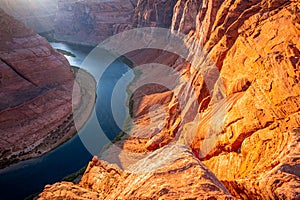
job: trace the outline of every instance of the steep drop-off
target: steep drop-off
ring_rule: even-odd
[[[157,50],[135,53],[127,55],[137,65],[154,62],[165,64],[177,70],[181,75],[179,82],[173,90],[169,91],[149,85],[131,97],[134,124],[129,135],[116,143],[103,153],[101,159],[116,163],[124,170],[93,159],[78,185],[64,182],[48,186],[40,195],[41,199],[62,198],[60,197],[113,199],[117,197],[121,199],[148,198],[177,199],[181,198],[206,199],[212,196],[217,199],[231,198],[235,197],[243,199],[300,199],[300,193],[300,149],[299,145],[300,105],[299,75],[300,57],[300,1],[255,0],[251,1],[211,0],[206,1],[178,0],[174,8],[171,29],[186,34],[185,42],[189,49],[188,63],[175,55]],[[136,79],[134,84],[156,76],[171,82],[175,80],[167,74],[163,74],[145,67],[141,77]],[[148,5],[152,1],[140,0],[137,5]],[[203,181],[210,184],[210,189],[202,186]],[[144,7],[142,14],[152,11]],[[160,23],[148,23],[144,24],[156,26]],[[150,107],[157,104],[162,106]],[[135,13],[142,12],[136,9]]]
[[[23,24],[7,14],[2,10],[0,12],[0,104],[0,168],[4,168],[13,163],[26,159],[39,156],[60,144],[76,133],[73,118],[78,117],[84,121],[90,112],[94,102],[95,96],[93,89],[95,85],[91,76],[86,75],[86,83],[81,80],[75,81],[71,68],[65,57],[52,48],[48,42],[43,38],[24,26]],[[81,101],[81,94],[90,95],[90,102]],[[74,107],[72,107],[72,102],[73,86],[74,88],[74,93],[73,97]],[[84,86],[79,90],[78,84]],[[81,112],[81,116],[77,114]]]

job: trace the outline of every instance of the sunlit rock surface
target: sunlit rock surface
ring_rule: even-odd
[[[63,198],[82,199],[172,199],[209,199],[217,197],[220,199],[234,199],[227,190],[216,178],[186,147],[178,145],[171,145],[154,152],[144,159],[131,166],[125,171],[120,170],[116,165],[112,165],[100,160],[98,162],[94,160],[89,165],[81,181],[78,186],[67,182],[58,183],[51,186],[46,186],[45,190],[40,195],[40,199],[59,199]],[[87,188],[90,192],[86,192]]]
[[[154,62],[165,64],[177,70],[180,74],[176,87],[170,91],[150,85],[142,89],[144,96],[137,93],[132,96],[133,120],[134,124],[128,136],[112,145],[102,154],[101,159],[117,164],[126,171],[99,161],[99,166],[88,168],[80,183],[73,188],[88,189],[99,194],[99,198],[114,199],[116,187],[122,199],[150,197],[171,199],[171,192],[173,176],[178,177],[173,193],[193,198],[206,199],[202,196],[205,187],[195,194],[193,188],[199,185],[203,179],[197,175],[198,170],[189,171],[190,163],[196,163],[199,170],[208,169],[214,173],[204,177],[214,181],[214,174],[226,188],[217,190],[221,193],[204,193],[220,200],[229,193],[234,197],[244,199],[300,199],[299,157],[300,93],[299,87],[300,43],[300,3],[295,1],[258,0],[248,1],[210,0],[206,1],[178,0],[174,7],[171,27],[174,33],[177,31],[186,34],[185,41],[190,50],[188,62],[158,50],[133,53],[127,56],[137,65]],[[162,78],[171,84],[176,79],[145,67],[143,75],[132,84],[156,77]],[[60,198],[60,187],[67,188],[71,183],[58,183],[46,188],[40,197],[44,199],[51,196]],[[153,12],[150,5],[156,1],[140,0],[137,5],[147,5],[140,16],[147,16]],[[154,174],[161,170],[165,172],[153,177],[146,171],[155,166]],[[161,194],[162,184],[166,186],[168,192]],[[160,106],[153,107],[145,102],[160,104]],[[100,181],[104,176],[107,181],[111,177],[112,182]],[[198,181],[189,185],[189,180],[193,181],[196,176]],[[113,168],[109,176],[106,167]],[[189,152],[189,156],[182,152],[182,148]],[[214,186],[224,188],[217,181]],[[139,173],[143,173],[144,182],[142,182]],[[181,183],[186,188],[184,193],[181,189]],[[177,143],[186,147],[173,146]],[[91,174],[92,169],[96,170],[95,175]],[[155,22],[148,25],[158,26]],[[143,192],[139,193],[139,188],[143,188]],[[178,170],[182,165],[185,170]]]

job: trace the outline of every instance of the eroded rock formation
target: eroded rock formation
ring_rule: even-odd
[[[135,5],[135,1],[125,0],[120,1],[114,0],[105,1],[93,0],[78,1],[70,0],[63,1],[59,1],[58,6],[58,10],[56,18],[55,29],[55,38],[59,40],[92,45],[96,45],[119,31],[128,29],[132,27],[132,18],[134,10]]]
[[[93,102],[81,102],[81,91],[76,89],[80,81],[76,82],[68,62],[65,57],[53,49],[47,41],[43,38],[24,26],[23,24],[7,14],[2,10],[0,10],[0,98],[0,169],[18,161],[38,156],[46,152],[60,144],[72,136],[76,131],[73,120],[73,114],[73,110],[80,110],[88,116]],[[72,94],[75,85],[74,102],[74,106],[72,109]],[[90,77],[86,77],[90,80],[89,86],[93,87],[95,84]],[[86,89],[87,95],[91,95],[91,101],[95,95]]]
[[[149,27],[147,26],[156,27],[162,27],[169,28],[172,22],[173,8],[176,2],[176,0],[166,0],[162,1],[156,0],[157,1],[152,0],[149,0],[145,1],[138,1],[133,17],[134,27]]]
[[[55,25],[55,37],[56,39],[70,42],[83,44],[96,45],[113,35],[123,31],[131,29],[135,27],[142,27],[155,26],[169,28],[172,22],[173,8],[177,0],[155,1],[150,0],[148,1],[126,0],[109,0],[107,1],[91,0],[80,1],[68,0],[59,1]]]
[[[156,199],[160,198],[167,199],[184,199],[188,198],[193,199],[201,198],[202,199],[208,199],[218,197],[218,199],[234,199],[227,190],[205,166],[184,146],[176,145],[172,145],[153,152],[152,154],[133,165],[125,171],[120,170],[116,165],[112,165],[102,161],[93,160],[89,165],[85,173],[78,186],[67,182],[57,183],[51,186],[47,186],[42,194],[40,199],[59,199],[63,198],[84,199]],[[170,155],[166,159],[165,155]]]
[[[179,177],[182,172],[186,172],[177,182],[177,191],[181,191],[181,179],[189,193],[182,192],[183,197],[193,197],[205,199],[201,192],[196,194],[192,188],[197,187],[203,179],[191,177],[191,182],[185,178],[199,171],[189,172],[190,163],[198,163],[196,168],[200,170],[209,169],[227,189],[232,196],[243,199],[300,199],[299,159],[300,153],[299,145],[300,105],[299,75],[300,57],[300,1],[253,0],[249,1],[210,0],[206,1],[178,0],[175,6],[171,26],[174,33],[177,31],[186,34],[185,41],[189,49],[188,62],[164,52],[155,51],[151,54],[144,52],[129,55],[136,65],[149,61],[166,64],[181,73],[179,82],[172,91],[161,90],[150,86],[142,91],[150,91],[143,96],[137,92],[132,101],[135,114],[133,120],[135,124],[128,136],[117,142],[102,154],[101,158],[118,164],[125,170],[115,168],[110,176],[106,165],[101,160],[99,166],[89,167],[78,185],[74,186],[69,183],[59,183],[47,187],[41,195],[41,199],[53,196],[59,198],[64,193],[62,188],[79,188],[73,191],[88,190],[108,199],[113,199],[117,188],[121,188],[118,194],[125,199],[149,197],[158,198],[171,198],[173,191],[169,189],[173,182],[172,176]],[[145,67],[143,75],[134,82],[159,76],[157,71]],[[226,188],[219,190],[220,194],[206,193],[222,200],[227,193]],[[110,180],[109,188],[104,189],[108,184],[97,183],[98,180]],[[151,178],[147,170],[150,166],[155,168]],[[181,147],[173,145],[175,143],[183,145],[187,148],[183,154]],[[164,183],[167,189],[162,194],[158,193]],[[170,81],[175,81],[166,74],[159,75]],[[161,106],[153,107],[144,103],[147,101]],[[214,181],[214,187],[224,188],[221,184]],[[146,5],[147,1],[140,0],[137,5]],[[185,171],[176,170],[183,163]],[[167,170],[158,176],[154,175],[161,170]],[[136,184],[143,189],[143,194],[136,188]],[[153,13],[151,6],[144,6],[149,9],[149,14]],[[141,183],[140,172],[145,181]],[[213,180],[212,175],[205,178]],[[167,151],[176,147],[176,151]],[[94,176],[90,173],[96,169]],[[162,168],[162,163],[167,163]],[[178,158],[172,160],[173,156]]]

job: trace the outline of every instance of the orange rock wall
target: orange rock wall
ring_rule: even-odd
[[[200,165],[206,166],[214,175],[204,176],[211,181],[214,176],[228,189],[219,190],[241,199],[300,199],[299,158],[299,116],[300,100],[299,96],[300,34],[300,1],[255,0],[251,1],[210,0],[206,1],[178,0],[174,8],[171,28],[186,34],[185,41],[190,50],[189,64],[175,56],[167,58],[166,53],[156,52],[152,62],[166,63],[181,73],[180,82],[171,93],[160,92],[149,89],[151,95],[135,96],[140,104],[135,106],[139,114],[133,120],[135,124],[126,140],[118,142],[104,153],[101,158],[118,164],[125,169],[108,175],[107,170],[99,171],[98,166],[88,168],[80,184],[75,186],[103,195],[108,199],[112,199],[116,193],[115,188],[122,188],[122,199],[139,198],[169,198],[173,191],[169,189],[175,180],[170,177],[173,172],[179,176],[184,172],[183,178],[176,182],[174,193],[187,197],[202,199],[207,198],[200,192],[196,194],[194,188],[201,184],[201,177],[187,180],[186,177],[198,177],[188,170],[191,162],[197,161]],[[60,187],[68,188],[69,183],[59,183],[47,187],[41,195],[41,199],[52,196],[59,198]],[[157,171],[161,163],[176,155],[178,160],[171,160],[161,168],[165,170],[172,168],[168,172],[149,178],[148,168],[153,165]],[[148,113],[144,114],[147,97],[153,104],[162,103],[150,120]],[[98,185],[95,190],[92,185],[99,180],[107,180],[112,177],[112,186],[107,189],[103,189],[107,184]],[[185,157],[179,148],[169,152],[175,143],[183,145],[191,156]],[[218,199],[224,199],[223,194],[210,191],[206,194]],[[142,52],[129,58],[136,58],[136,63],[148,53]],[[141,183],[141,177],[131,174],[142,171],[144,179]],[[166,194],[160,193],[161,185],[166,185]],[[179,108],[178,99],[183,99],[186,104]],[[94,168],[98,170],[92,177],[90,170]],[[152,75],[149,71],[147,76],[157,77],[155,70]],[[185,165],[184,170],[176,170],[181,164]],[[161,155],[165,156],[157,160],[151,158]],[[184,187],[184,193],[181,189],[181,182],[186,183]],[[92,180],[89,184],[85,184],[87,179]],[[140,0],[137,5],[147,2]],[[91,178],[101,176],[96,181]],[[136,187],[143,188],[141,193]],[[110,157],[118,157],[115,161]],[[207,191],[204,187],[199,190]],[[167,80],[169,75],[164,74]],[[166,113],[163,117],[160,113]]]

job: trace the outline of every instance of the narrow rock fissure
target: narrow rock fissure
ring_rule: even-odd
[[[7,61],[2,58],[0,58],[0,60],[13,70],[15,73],[28,82],[37,87],[39,86],[33,82],[28,78],[26,77],[20,72],[12,65]]]

